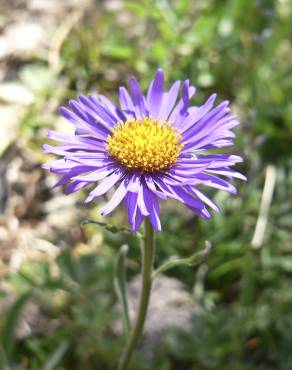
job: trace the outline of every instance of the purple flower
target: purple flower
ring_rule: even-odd
[[[56,147],[44,144],[44,151],[63,157],[43,166],[52,172],[62,176],[55,186],[66,184],[65,191],[71,193],[94,184],[94,188],[87,197],[86,202],[94,201],[111,189],[115,188],[113,195],[101,211],[102,215],[107,215],[124,200],[127,210],[129,223],[133,232],[137,231],[146,215],[155,229],[160,231],[159,199],[171,198],[180,201],[202,218],[207,219],[211,217],[206,205],[218,212],[220,208],[200,190],[201,185],[236,193],[235,187],[220,177],[235,178],[245,180],[244,176],[229,167],[243,160],[239,156],[224,154],[209,154],[209,150],[233,145],[234,134],[231,130],[239,123],[235,116],[231,114],[226,100],[214,108],[215,93],[202,106],[190,106],[190,100],[196,89],[186,80],[182,86],[182,97],[178,100],[180,81],[176,81],[168,91],[164,91],[164,72],[159,69],[149,87],[145,98],[136,79],[132,76],[129,81],[130,95],[125,87],[120,87],[119,94],[120,108],[111,102],[106,96],[93,94],[88,96],[79,95],[78,100],[69,101],[70,110],[62,106],[59,111],[75,128],[75,135],[64,135],[50,130],[48,137],[62,144]]]

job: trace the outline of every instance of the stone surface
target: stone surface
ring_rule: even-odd
[[[172,328],[179,329],[183,331],[187,331],[190,325],[191,318],[196,314],[200,314],[200,307],[194,304],[191,294],[187,292],[183,284],[177,279],[161,275],[155,279],[153,284],[147,317],[144,328],[143,352],[149,366],[147,368],[151,369],[151,363],[158,343],[165,330]],[[128,284],[127,288],[130,322],[134,325],[141,289],[141,281],[140,276],[135,278]],[[115,324],[114,330],[120,335],[122,335],[122,324],[119,322]]]

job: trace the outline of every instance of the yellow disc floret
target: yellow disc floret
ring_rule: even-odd
[[[175,163],[184,144],[179,144],[181,137],[175,130],[169,122],[162,122],[159,120],[146,117],[144,118],[128,120],[124,123],[118,122],[113,131],[112,135],[107,138],[107,148],[109,155],[113,157],[124,166],[130,169],[139,169],[146,172],[155,172],[167,169]]]

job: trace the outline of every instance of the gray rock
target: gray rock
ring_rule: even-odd
[[[191,294],[187,292],[184,286],[179,280],[161,275],[154,280],[150,300],[148,312],[144,328],[143,337],[142,350],[146,359],[145,363],[151,367],[156,348],[165,330],[172,328],[179,329],[185,331],[189,329],[192,316],[200,310],[199,306],[195,305]],[[141,279],[140,276],[133,279],[128,285],[127,291],[130,321],[134,325],[141,289]],[[115,326],[114,330],[120,335],[122,334],[122,325],[120,321]]]

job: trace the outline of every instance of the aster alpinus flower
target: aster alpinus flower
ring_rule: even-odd
[[[181,83],[177,80],[168,91],[164,91],[164,72],[159,69],[149,87],[145,98],[136,79],[131,76],[130,83],[130,95],[125,87],[120,87],[119,96],[120,108],[103,95],[79,95],[77,101],[73,100],[69,101],[70,109],[63,107],[59,111],[75,128],[75,135],[65,135],[52,131],[48,133],[49,138],[61,142],[59,146],[44,145],[45,151],[63,157],[43,166],[52,172],[62,176],[55,186],[66,184],[65,192],[72,193],[88,186],[93,186],[85,202],[95,201],[114,187],[113,194],[100,212],[105,216],[113,210],[124,200],[127,210],[129,223],[133,232],[137,231],[145,218],[145,234],[143,238],[142,257],[142,288],[136,322],[132,331],[128,316],[125,291],[119,291],[118,296],[122,297],[124,320],[124,327],[127,341],[123,355],[120,360],[118,370],[126,370],[137,342],[142,332],[148,306],[152,281],[157,275],[176,264],[166,262],[152,273],[155,248],[154,229],[161,231],[159,208],[159,200],[175,199],[187,206],[201,218],[207,219],[211,217],[208,207],[218,212],[219,208],[203,191],[202,187],[210,187],[236,194],[236,188],[229,182],[224,179],[246,179],[230,167],[243,160],[235,155],[210,153],[214,150],[232,146],[235,135],[232,130],[239,122],[230,111],[227,100],[214,107],[215,93],[202,106],[191,106],[190,101],[196,90],[187,80],[182,84],[181,97],[178,98]],[[186,261],[200,261],[202,256],[201,252],[192,256]],[[184,259],[176,262],[186,263]]]
[[[161,230],[159,210],[159,200],[175,199],[187,206],[201,218],[208,219],[212,216],[206,206],[218,212],[219,208],[202,190],[203,186],[219,189],[232,193],[236,193],[235,187],[221,177],[245,179],[243,175],[230,168],[242,160],[239,156],[226,154],[209,154],[209,150],[232,146],[235,135],[231,130],[239,123],[235,115],[231,115],[228,100],[214,107],[216,94],[211,95],[202,106],[190,106],[190,100],[195,93],[195,88],[186,80],[182,85],[181,96],[178,100],[181,82],[177,80],[168,91],[164,91],[164,72],[159,68],[149,87],[145,98],[135,77],[130,77],[130,95],[124,86],[119,88],[119,107],[103,95],[79,95],[77,100],[69,100],[70,109],[61,106],[60,112],[75,128],[75,135],[65,135],[50,130],[48,137],[61,143],[59,147],[44,145],[45,151],[63,157],[43,166],[52,172],[63,176],[55,186],[66,184],[65,193],[71,193],[91,185],[95,186],[88,195],[86,202],[94,201],[111,189],[115,188],[113,195],[102,209],[102,215],[106,215],[113,211],[124,199],[127,211],[129,223],[133,232],[137,231],[145,217],[149,217],[152,226],[157,230]]]

